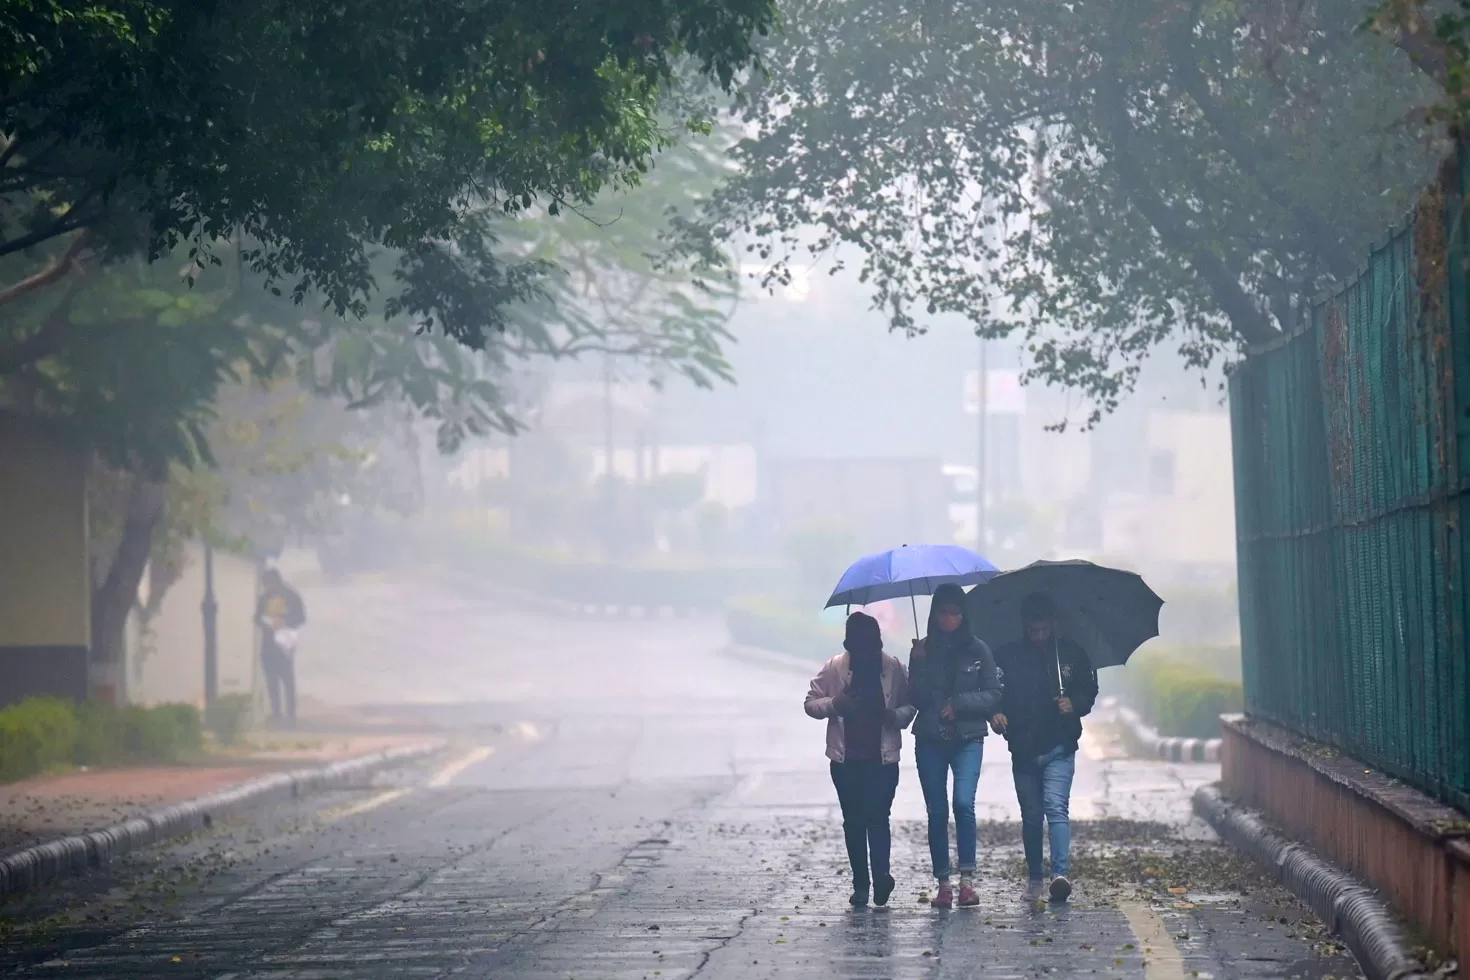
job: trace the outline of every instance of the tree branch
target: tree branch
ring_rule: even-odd
[[[0,290],[0,306],[3,306],[56,281],[64,276],[75,266],[91,237],[90,230],[83,230],[71,242],[64,253],[49,266],[30,276]]]
[[[1341,237],[1311,208],[1293,200],[1268,174],[1264,156],[1252,140],[1220,106],[1210,92],[1207,80],[1199,67],[1188,20],[1181,20],[1168,41],[1174,78],[1195,103],[1204,119],[1218,134],[1225,150],[1247,176],[1256,183],[1271,202],[1291,215],[1303,244],[1318,255],[1337,279],[1346,280],[1352,276],[1357,266],[1354,256],[1342,243]]]
[[[8,376],[61,349],[66,332],[70,326],[69,313],[77,291],[73,288],[36,331],[17,343],[0,349],[0,377]],[[76,266],[90,236],[89,232],[83,230],[70,244],[66,252],[48,268],[0,292],[0,306],[58,280]]]
[[[0,243],[0,257],[26,250],[51,239],[85,227],[89,223],[89,219],[78,219],[78,213],[98,194],[95,188],[85,192],[62,214],[49,224],[28,234]]]
[[[1177,214],[1155,190],[1142,172],[1134,147],[1134,131],[1120,78],[1117,53],[1111,51],[1104,60],[1098,79],[1098,105],[1104,130],[1112,142],[1111,158],[1120,185],[1130,201],[1151,225],[1167,247],[1187,256],[1192,267],[1210,288],[1218,305],[1240,337],[1252,345],[1267,343],[1280,335],[1219,256],[1197,241],[1185,218]]]
[[[1450,68],[1454,58],[1451,48],[1439,38],[1423,7],[1423,0],[1386,0],[1372,20],[1373,28],[1409,56],[1412,62],[1443,90],[1448,90],[1450,82]]]

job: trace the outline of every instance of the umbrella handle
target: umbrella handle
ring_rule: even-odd
[[[914,594],[911,589],[911,608],[913,619],[915,635],[916,640],[920,638],[917,618],[916,601]]]

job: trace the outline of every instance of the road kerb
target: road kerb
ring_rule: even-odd
[[[157,808],[98,831],[62,837],[23,849],[0,858],[0,898],[30,891],[66,876],[99,867],[127,853],[170,839],[207,829],[214,821],[263,804],[302,797],[317,790],[340,786],[374,772],[437,754],[448,745],[446,740],[434,740],[421,744],[386,750],[317,767],[276,773],[190,800]]]
[[[1413,954],[1404,931],[1376,893],[1342,870],[1317,857],[1308,848],[1275,832],[1268,824],[1252,811],[1225,801],[1215,785],[1199,788],[1192,798],[1195,812],[1213,826],[1223,839],[1270,871],[1275,878],[1318,915],[1330,931],[1340,936],[1354,954],[1369,980],[1430,980],[1430,975]]]
[[[1163,736],[1145,722],[1137,712],[1125,706],[1120,706],[1117,711],[1117,717],[1121,726],[1125,728],[1125,742],[1132,748],[1136,748],[1143,757],[1175,762],[1218,763],[1221,756],[1222,738],[1202,739]]]

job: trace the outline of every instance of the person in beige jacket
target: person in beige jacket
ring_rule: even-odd
[[[913,719],[915,712],[910,702],[907,673],[901,662],[883,651],[881,632],[877,620],[861,612],[852,614],[846,624],[845,652],[827,661],[810,685],[804,709],[811,718],[827,720],[826,753],[843,815],[844,834],[853,878],[852,906],[867,906],[870,890],[875,904],[885,906],[896,885],[890,870],[891,831],[890,814],[899,778],[902,731]]]

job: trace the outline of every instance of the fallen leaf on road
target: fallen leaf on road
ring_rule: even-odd
[[[1170,894],[1179,895],[1183,895],[1188,894],[1188,888],[1182,887],[1172,887],[1168,889]]]

